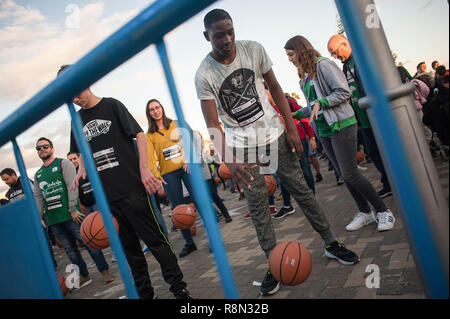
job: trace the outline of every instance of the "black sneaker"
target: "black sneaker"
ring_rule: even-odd
[[[174,293],[175,298],[178,299],[193,299],[192,297],[189,293],[185,288],[182,289]]]
[[[341,243],[337,241],[335,241],[330,244],[331,245],[325,246],[325,255],[329,258],[333,259],[337,259],[341,264],[348,265],[352,265],[358,262],[359,261],[359,257],[353,252],[349,250]]]
[[[317,183],[321,182],[323,179],[322,175],[319,173],[317,173],[316,176],[316,181],[315,179],[316,183]]]
[[[196,250],[197,250],[197,248],[195,244],[186,244],[182,250],[179,255],[179,258],[182,258],[188,255],[192,252]]]
[[[392,195],[392,193],[391,189],[388,189],[384,188],[378,192],[378,196],[379,194],[380,198],[384,198],[388,196]]]
[[[336,180],[337,185],[339,186],[345,183],[344,182],[340,177],[337,177]]]
[[[296,209],[291,206],[287,207],[289,208],[282,207],[278,213],[274,215],[275,220],[276,219],[280,219],[286,216],[294,213]]]
[[[264,296],[272,295],[276,293],[279,290],[280,286],[279,282],[271,275],[270,270],[268,270],[261,285],[260,294]]]

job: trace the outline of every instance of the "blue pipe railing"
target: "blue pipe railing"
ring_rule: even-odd
[[[238,294],[229,265],[226,253],[218,225],[214,217],[215,213],[213,209],[211,200],[204,200],[212,198],[211,196],[201,169],[201,163],[196,163],[202,156],[202,154],[198,154],[197,149],[202,149],[200,145],[195,148],[191,130],[186,130],[187,126],[178,96],[174,79],[172,74],[165,44],[162,39],[157,45],[157,50],[163,67],[165,72],[167,82],[177,116],[180,127],[184,128],[182,131],[183,136],[182,140],[184,149],[189,151],[190,158],[189,165],[191,169],[190,179],[194,192],[195,201],[198,206],[198,209],[206,227],[207,233],[216,262],[221,279],[226,298],[235,299],[239,298]]]
[[[349,38],[367,95],[372,101],[371,106],[373,114],[372,125],[383,142],[379,146],[387,158],[386,164],[392,178],[404,218],[406,222],[413,250],[419,261],[418,265],[425,282],[426,289],[432,298],[448,298],[448,280],[446,276],[430,226],[425,214],[425,209],[418,190],[412,169],[403,144],[400,139],[400,133],[395,123],[381,75],[377,67],[365,32],[365,28],[353,0],[336,0],[335,2]]]

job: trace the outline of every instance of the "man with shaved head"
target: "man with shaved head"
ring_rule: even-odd
[[[381,174],[381,181],[384,187],[378,193],[382,199],[383,198],[393,194],[392,193],[391,189],[382,160],[371,126],[366,110],[360,108],[358,104],[359,99],[365,95],[364,90],[358,70],[352,55],[352,50],[349,42],[347,38],[339,33],[331,37],[328,42],[328,50],[332,57],[340,60],[343,64],[343,71],[347,79],[350,88],[352,92],[351,103],[357,117],[365,144],[368,149],[366,150],[378,170]],[[365,224],[361,223],[359,229]],[[349,230],[355,230],[351,226]]]

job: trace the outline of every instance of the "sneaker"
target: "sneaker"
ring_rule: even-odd
[[[144,254],[145,255],[150,252],[150,251],[147,245],[144,245],[144,249],[143,247],[142,251]]]
[[[81,276],[80,274],[79,281],[79,287],[73,289],[73,292],[77,291],[82,288],[87,286],[88,285],[92,283],[92,280],[89,275],[87,276]]]
[[[248,213],[244,216],[244,220],[246,220],[250,219],[250,213]]]
[[[392,193],[391,189],[388,189],[383,187],[383,189],[378,192],[378,196],[379,194],[380,198],[384,198],[389,196],[393,194]]]
[[[362,227],[370,224],[377,221],[375,216],[373,212],[369,214],[363,213],[364,212],[359,212],[350,223],[346,226],[346,230],[349,231],[353,231],[361,229]]]
[[[328,258],[335,259],[341,263],[341,264],[348,265],[352,265],[358,262],[359,261],[359,257],[353,252],[345,248],[345,246],[341,243],[337,241],[333,241],[330,245],[325,246],[325,254]]]
[[[227,213],[225,217],[225,223],[230,223],[232,220],[231,216]]]
[[[279,290],[280,286],[279,282],[271,275],[270,270],[268,270],[265,276],[261,285],[260,292],[261,295],[266,296],[275,294],[278,290]]]
[[[385,211],[387,212],[381,212],[377,213],[378,225],[378,231],[384,231],[392,229],[394,227],[395,219],[395,218],[390,210]]]
[[[339,186],[344,184],[344,181],[339,177],[337,177],[336,180],[337,185]]]
[[[176,292],[174,292],[174,295],[176,299],[193,299],[189,292],[184,288]]]
[[[274,216],[275,219],[280,219],[286,216],[294,213],[296,209],[291,206],[288,207],[282,207],[279,212],[275,215]]]
[[[186,244],[182,250],[179,254],[179,258],[182,258],[188,255],[192,252],[198,249],[194,243],[192,244]]]
[[[109,269],[106,270],[102,272],[101,273],[103,277],[104,284],[107,284],[113,281],[114,281],[114,277],[110,274]]]
[[[87,268],[89,269],[97,265],[93,262],[89,262],[91,263],[88,263]]]
[[[362,167],[364,166],[357,165],[357,169],[361,172],[363,172],[367,170],[369,168],[365,167]]]
[[[270,209],[270,214],[271,216],[275,216],[277,214],[277,210],[275,206],[271,206],[269,207]]]
[[[322,181],[323,179],[322,175],[319,173],[317,173],[316,176],[316,183],[318,183]]]

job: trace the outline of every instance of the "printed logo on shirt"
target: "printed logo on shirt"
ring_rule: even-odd
[[[118,166],[119,166],[119,162],[115,154],[114,148],[112,147],[110,148],[93,153],[94,160],[95,160],[98,172],[111,168]]]
[[[10,193],[8,196],[8,198],[11,202],[25,197],[25,194],[24,194],[22,189],[19,189],[15,191]]]
[[[161,151],[163,151],[164,158],[166,161],[171,160],[175,158],[179,157],[182,155],[180,146],[178,145],[172,145],[172,146],[165,148]]]
[[[58,167],[53,167],[52,170],[52,172],[57,172],[58,171]]]
[[[109,132],[110,127],[112,123],[111,121],[105,120],[96,119],[88,122],[83,128],[83,132],[85,135],[88,141],[89,141],[93,138]]]
[[[244,127],[256,121],[264,115],[264,111],[257,92],[255,84],[255,75],[252,70],[243,68],[235,71],[228,76],[224,81],[219,91],[219,98],[222,106],[229,116],[238,122],[239,126]]]

